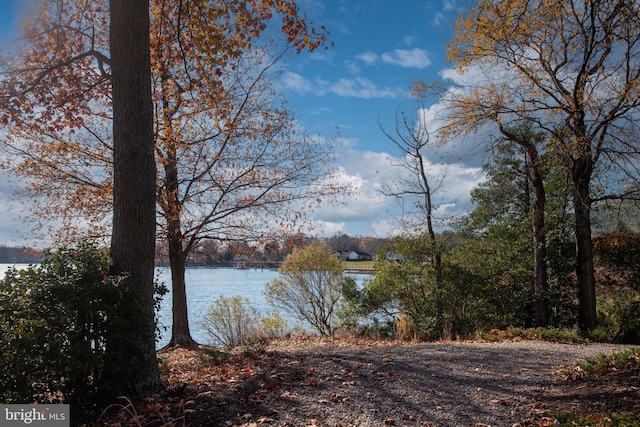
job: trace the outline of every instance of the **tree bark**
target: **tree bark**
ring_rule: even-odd
[[[122,310],[107,338],[107,354],[105,378],[113,388],[107,392],[136,397],[143,396],[157,390],[161,384],[155,349],[154,294],[154,272],[156,207],[156,173],[154,156],[153,113],[151,90],[149,27],[149,0],[110,0],[110,38],[113,108],[114,179],[111,254],[113,261],[112,273],[128,273],[127,292],[136,303],[139,310]]]
[[[168,146],[164,162],[165,177],[164,182],[164,187],[161,198],[161,203],[167,223],[166,238],[169,250],[169,257],[171,274],[172,298],[172,335],[167,347],[195,347],[197,344],[190,335],[188,317],[185,274],[185,265],[186,257],[189,251],[184,247],[184,238],[181,221],[183,208],[183,204],[180,198],[180,191],[178,177],[178,155],[176,149],[177,144],[171,142]],[[171,117],[167,115],[164,119],[166,129],[172,129]],[[162,104],[167,111],[169,105],[166,101]]]
[[[533,190],[532,211],[532,226],[534,265],[534,284],[535,306],[535,323],[537,327],[546,327],[549,323],[548,286],[548,279],[546,245],[545,212],[546,197],[544,185],[544,174],[540,167],[538,154],[535,146],[528,144],[524,144],[526,150],[529,158],[529,163],[527,167],[528,179],[531,184]]]
[[[536,144],[536,136],[528,129],[524,129],[524,133],[511,130],[506,128],[500,123],[500,131],[509,141],[513,141],[523,148],[527,159],[525,167],[527,178],[527,184],[531,185],[533,196],[530,204],[532,212],[532,239],[534,260],[534,287],[535,323],[536,327],[548,327],[550,314],[548,295],[548,278],[546,232],[545,217],[546,194],[544,185],[545,173],[541,164],[540,158]]]
[[[573,194],[576,249],[576,273],[578,284],[579,303],[578,324],[581,331],[584,332],[597,328],[597,322],[595,278],[593,260],[593,248],[590,217],[590,182],[593,169],[593,162],[590,155],[575,158],[572,165]]]
[[[168,238],[169,250],[169,254],[172,282],[172,337],[167,347],[182,347],[189,348],[197,345],[190,334],[186,293],[185,268],[185,255],[182,249],[182,239],[178,236]]]

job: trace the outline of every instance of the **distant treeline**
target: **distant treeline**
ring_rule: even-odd
[[[0,263],[37,263],[42,261],[44,257],[44,253],[41,251],[25,247],[14,247],[0,246]]]

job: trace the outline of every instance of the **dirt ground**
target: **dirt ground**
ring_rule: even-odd
[[[508,341],[496,343],[459,342],[412,344],[395,344],[387,342],[346,342],[342,340],[299,339],[275,342],[265,351],[227,357],[220,354],[180,349],[160,354],[162,372],[169,385],[169,394],[149,399],[111,419],[123,426],[134,413],[138,425],[231,426],[401,426],[537,426],[553,425],[559,413],[591,415],[638,413],[640,409],[640,371],[637,367],[588,379],[572,380],[560,374],[567,367],[598,355],[623,350],[625,346],[598,344],[571,344],[540,341]]]

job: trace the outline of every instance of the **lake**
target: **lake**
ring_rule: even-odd
[[[209,338],[200,323],[207,309],[215,299],[221,296],[225,297],[240,296],[249,300],[251,304],[263,315],[274,309],[266,303],[263,293],[265,284],[279,276],[277,270],[261,269],[207,268],[187,268],[186,273],[186,289],[189,324],[192,336],[198,343],[208,343]],[[170,269],[166,267],[160,267],[156,269],[158,279],[166,285],[169,291],[164,297],[158,316],[159,327],[167,326],[167,331],[162,332],[162,338],[158,344],[160,348],[169,341],[172,315],[171,310],[171,282]]]
[[[192,336],[198,343],[209,343],[209,338],[200,323],[210,304],[217,298],[221,296],[225,297],[240,296],[247,299],[262,315],[270,312],[274,309],[266,303],[263,292],[266,283],[278,277],[278,272],[274,270],[262,269],[206,268],[187,268],[186,273],[186,287],[189,323]],[[157,267],[156,276],[159,281],[165,283],[169,291],[164,297],[158,315],[158,321],[161,328],[166,327],[166,331],[162,331],[158,349],[169,342],[172,316],[171,309],[171,276],[169,267]],[[5,272],[12,264],[0,264],[0,277],[4,277]],[[365,275],[354,276],[359,284],[364,279]],[[295,320],[285,315],[288,322],[293,326]],[[17,266],[18,268],[27,268],[26,264]]]

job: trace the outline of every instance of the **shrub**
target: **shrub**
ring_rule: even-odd
[[[267,316],[262,316],[250,303],[248,299],[237,296],[226,298],[221,296],[211,304],[202,320],[202,324],[211,339],[212,344],[229,349],[241,346],[251,346],[264,343],[271,339],[289,334],[288,325],[280,312],[274,310]]]
[[[95,244],[83,243],[76,248],[63,248],[48,253],[42,264],[22,270],[10,269],[0,283],[0,400],[5,403],[16,402],[63,402],[82,407],[89,405],[95,397],[98,389],[105,357],[105,339],[110,321],[114,321],[114,313],[129,301],[121,287],[125,277],[107,275],[111,264],[108,254],[100,251]]]
[[[567,375],[574,378],[599,375],[614,371],[620,371],[637,366],[640,362],[640,349],[634,348],[608,354],[600,354],[595,357],[579,365],[579,367],[572,372],[568,372]]]
[[[369,322],[373,319],[379,319],[384,325],[394,324],[396,339],[427,339],[450,338],[455,335],[471,335],[477,329],[484,329],[488,322],[490,308],[484,297],[486,281],[444,256],[439,266],[434,262],[436,254],[442,254],[439,244],[432,242],[428,235],[398,237],[394,243],[381,251],[375,266],[375,276],[365,281],[361,289],[354,285],[344,286],[342,290],[344,301],[342,315],[363,330],[367,330],[358,325],[358,320],[363,319]]]
[[[599,327],[595,330],[589,332],[590,338],[596,339],[596,333],[600,341],[610,341],[628,344],[640,344],[640,300],[638,297],[632,298],[619,297],[611,300],[600,299],[598,302],[598,321]]]
[[[309,324],[321,335],[332,335],[336,329],[337,313],[342,287],[345,280],[342,263],[328,246],[315,243],[305,248],[296,250],[286,258],[279,270],[281,277],[268,283],[265,288],[265,295],[268,303],[289,312],[300,320]]]
[[[258,337],[260,332],[261,318],[257,310],[250,303],[248,299],[237,296],[226,298],[221,296],[210,305],[202,321],[202,325],[212,340],[214,344],[227,348],[232,348],[244,345],[248,345],[255,341]]]
[[[260,334],[262,338],[267,339],[271,339],[281,337],[288,335],[290,331],[286,321],[281,313],[277,310],[273,310],[269,315],[261,318],[261,327]]]

